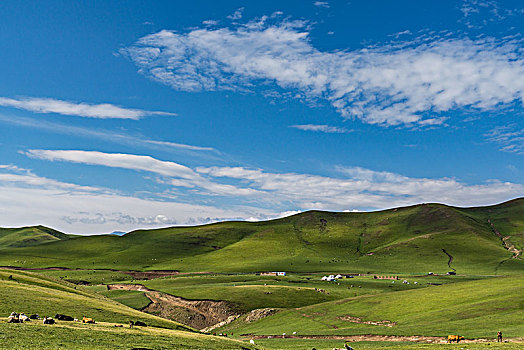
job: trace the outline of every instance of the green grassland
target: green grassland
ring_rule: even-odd
[[[507,337],[521,337],[524,332],[524,276],[517,277],[500,277],[484,280],[460,282],[438,286],[350,298],[293,309],[284,310],[276,314],[251,323],[245,323],[240,319],[224,327],[221,331],[261,335],[275,335],[296,332],[301,335],[340,335],[357,334],[445,336],[449,334],[460,334],[468,338],[489,337],[502,328]],[[387,321],[396,323],[392,327],[350,322],[344,319],[346,316],[357,317],[364,321]]]
[[[140,310],[147,306],[150,302],[150,299],[145,296],[144,292],[137,291],[115,290],[107,290],[105,291],[100,291],[99,294],[103,295],[118,302],[130,307],[134,309]]]
[[[49,278],[34,273],[1,269],[0,274],[0,315],[7,317],[12,311],[30,314],[37,313],[42,316],[53,316],[58,313],[72,316],[80,319],[84,316],[91,317],[98,321],[127,323],[131,320],[140,320],[154,326],[176,329],[189,330],[189,328],[177,323],[140,312],[78,286]]]
[[[241,275],[204,275],[178,276],[142,281],[131,282],[144,285],[148,288],[188,299],[225,300],[234,304],[239,311],[245,312],[261,308],[294,308],[347,298],[389,292],[429,287],[428,283],[438,284],[485,278],[481,276],[415,276],[401,275],[402,279],[406,278],[411,282],[408,286],[400,281],[377,280],[370,276],[341,279],[337,282],[320,281],[322,275],[298,274],[293,274],[283,277],[258,276],[253,274],[243,274]],[[413,284],[416,280],[419,284]]]
[[[168,329],[163,329],[150,327],[118,328],[112,324],[102,323],[90,325],[73,322],[63,322],[53,325],[44,325],[39,322],[35,322],[20,324],[8,324],[0,321],[0,349],[72,349],[87,350],[98,349],[102,350],[113,349],[126,349],[139,348],[156,350],[165,349],[209,349],[228,350],[255,349],[250,344],[221,337],[217,337]]]
[[[461,273],[474,274],[501,274],[518,273],[524,266],[522,260],[511,259],[512,255],[503,246],[500,238],[496,236],[487,220],[491,218],[500,232],[507,230],[515,247],[521,247],[524,241],[522,216],[524,198],[492,207],[464,209],[435,204],[428,204],[369,213],[336,213],[313,211],[277,220],[256,223],[240,222],[227,222],[194,227],[177,227],[153,230],[134,231],[121,237],[111,235],[80,237],[73,239],[62,239],[30,247],[14,248],[10,245],[0,245],[0,265],[31,267],[63,266],[73,268],[202,271],[225,272],[249,272],[271,270],[279,270],[299,272],[336,271],[397,273],[448,272],[448,258],[443,249],[454,257],[452,267]]]
[[[177,227],[129,232],[123,236],[106,235],[83,237],[68,235],[41,226],[16,229],[0,229],[0,265],[27,268],[64,267],[68,270],[39,270],[27,271],[0,269],[0,317],[13,311],[49,315],[61,313],[76,317],[89,316],[103,323],[86,329],[85,325],[60,323],[54,328],[38,324],[10,325],[0,322],[0,344],[14,344],[15,338],[31,339],[31,348],[44,347],[51,342],[58,348],[94,348],[94,339],[99,348],[128,348],[139,345],[149,348],[240,348],[238,343],[229,343],[228,339],[205,337],[178,323],[138,311],[150,303],[146,291],[107,290],[106,283],[139,283],[150,289],[188,299],[226,301],[233,310],[244,315],[213,332],[226,332],[240,338],[241,334],[270,335],[287,334],[339,336],[372,334],[401,336],[418,335],[443,337],[449,334],[460,334],[468,338],[491,337],[500,329],[509,338],[521,338],[524,332],[524,261],[520,252],[524,246],[524,198],[493,206],[477,208],[458,208],[437,204],[426,204],[369,213],[336,213],[313,211],[266,222],[226,222],[193,227]],[[261,339],[256,342],[269,349],[302,349],[343,347],[341,341],[325,339]],[[358,349],[390,348],[397,349],[481,349],[484,344],[434,345],[393,342],[358,342]],[[125,273],[129,271],[178,270],[181,274],[147,280],[139,280]],[[277,312],[262,319],[246,322],[246,313],[260,308],[274,308]],[[333,282],[320,281],[321,275],[343,273],[361,273],[367,275]],[[141,320],[154,327],[143,329],[116,328],[109,323],[127,324],[130,319]],[[411,284],[373,279],[372,274],[395,274]],[[256,271],[287,271],[287,277],[259,276]],[[490,345],[490,349],[518,349],[516,344]],[[457,276],[445,276],[449,270],[456,270]],[[439,275],[428,276],[429,270]]]
[[[32,270],[42,275],[43,275],[60,279],[77,284],[94,284],[92,285],[124,281],[131,279],[129,275],[119,271],[103,270],[93,270],[79,269],[77,270]]]
[[[31,272],[0,269],[0,315],[5,316],[0,318],[0,349],[22,348],[89,349],[128,349],[132,347],[146,347],[150,349],[164,349],[168,348],[185,349],[205,348],[214,349],[234,349],[251,348],[250,346],[236,341],[199,334],[189,328],[178,323],[140,312],[115,301],[95,293],[86,288]],[[29,314],[37,313],[42,316],[60,313],[80,318],[84,315],[95,319],[98,324],[90,325],[73,322],[59,321],[54,325],[43,325],[40,321],[36,320],[22,324],[7,324],[5,319],[13,311]],[[127,325],[130,320],[139,320],[146,323],[149,327],[135,327],[131,329],[124,327],[115,327],[114,324]]]
[[[482,350],[490,349],[491,350],[518,350],[523,348],[523,345],[519,343],[498,343],[494,342],[486,343],[479,343],[439,344],[424,344],[405,342],[392,342],[361,341],[348,343],[355,349],[362,350],[382,349],[405,350]],[[262,339],[256,340],[255,345],[270,349],[288,350],[310,350],[314,348],[318,350],[331,350],[334,348],[343,348],[344,344],[344,340],[316,339],[289,339],[274,338],[270,339]]]

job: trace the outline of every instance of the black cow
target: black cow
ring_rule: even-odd
[[[55,319],[63,321],[74,321],[74,318],[73,317],[61,314],[56,314],[55,317]]]

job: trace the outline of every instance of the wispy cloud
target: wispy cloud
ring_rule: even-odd
[[[269,17],[231,28],[197,29],[184,33],[163,30],[140,39],[136,44],[123,50],[135,63],[142,73],[177,90],[191,91],[214,90],[251,90],[256,82],[271,82],[301,98],[327,100],[344,118],[358,118],[369,124],[398,125],[434,124],[456,111],[465,112],[493,111],[523,100],[524,92],[524,53],[520,39],[499,39],[488,38],[476,39],[426,36],[410,41],[388,43],[351,51],[346,50],[320,51],[310,41],[308,24],[302,21],[285,21],[271,24]]]
[[[493,0],[463,0],[460,10],[463,14],[462,22],[470,29],[479,29],[490,23],[502,21],[511,16],[522,15],[524,12],[524,8],[506,8],[497,1]]]
[[[205,147],[190,145],[171,142],[167,141],[163,141],[145,140],[144,142],[151,144],[172,147],[182,149],[198,151],[212,151],[216,152],[215,148],[209,147]]]
[[[206,20],[202,22],[204,25],[209,26],[214,26],[219,24],[219,21],[215,20]]]
[[[30,97],[14,98],[0,97],[0,106],[22,109],[37,113],[54,113],[64,115],[106,119],[110,118],[125,119],[132,119],[136,120],[146,116],[158,115],[171,116],[175,116],[175,113],[142,110],[125,108],[110,104],[93,104],[72,102],[48,98],[40,98]]]
[[[54,161],[65,161],[69,162],[118,168],[154,173],[169,178],[175,178],[162,182],[169,183],[176,187],[183,187],[190,188],[197,187],[204,191],[200,194],[209,195],[234,196],[250,196],[259,193],[256,189],[245,188],[216,182],[203,177],[192,169],[188,167],[172,161],[163,161],[149,156],[118,153],[108,153],[93,151],[69,150],[30,150],[24,153],[29,157]]]
[[[328,2],[322,1],[315,1],[313,4],[313,5],[318,7],[329,8],[330,6]]]
[[[240,7],[242,8],[238,8],[232,15],[226,17],[229,19],[233,20],[237,20],[241,19],[243,15],[244,7]]]
[[[347,129],[326,125],[304,124],[306,125],[293,125],[289,127],[294,128],[305,131],[311,131],[329,133],[349,133],[352,131]]]
[[[85,192],[100,192],[103,190],[96,187],[86,186],[82,186],[74,184],[66,183],[35,175],[31,170],[22,168],[12,165],[0,165],[0,183],[9,183],[16,184],[28,187],[38,187],[45,186],[46,188],[50,188],[58,190]]]
[[[7,116],[0,113],[0,122],[29,128],[33,128],[50,132],[68,135],[75,135],[81,137],[95,138],[122,144],[129,144],[145,146],[152,148],[167,148],[184,151],[209,152],[220,154],[219,151],[211,147],[206,147],[179,143],[167,141],[152,140],[148,139],[142,135],[135,135],[125,134],[108,130],[87,128],[42,120],[17,116]]]
[[[498,127],[494,129],[489,133],[485,135],[488,139],[490,141],[500,145],[501,147],[501,151],[523,155],[524,155],[524,128],[520,128],[516,125],[509,125],[507,126]]]

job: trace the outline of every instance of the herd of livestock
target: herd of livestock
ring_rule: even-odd
[[[12,312],[6,321],[9,323],[19,323],[28,322],[32,320],[41,320],[40,316],[38,314],[34,314],[27,316],[24,312],[20,313]],[[70,316],[60,314],[56,314],[54,318],[46,316],[42,318],[43,324],[54,324],[56,320],[68,321],[72,321],[79,322],[79,320]],[[94,324],[96,322],[92,319],[84,316],[81,321],[83,323],[90,323]]]
[[[46,316],[42,318],[37,314],[33,314],[28,317],[24,312],[20,313],[12,312],[6,321],[9,323],[18,323],[29,322],[33,320],[42,320],[43,324],[55,324],[55,320],[66,321],[80,322],[88,324],[93,324],[95,323],[94,319],[85,316],[80,320],[76,318],[69,316],[61,314],[56,314],[54,318]],[[140,326],[144,327],[147,326],[144,322],[138,321],[129,321],[129,327],[131,328],[134,326]],[[115,325],[115,327],[123,327],[120,325]]]

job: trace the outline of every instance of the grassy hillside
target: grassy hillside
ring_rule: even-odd
[[[63,240],[68,240],[72,237],[58,231],[42,226],[34,226],[36,227],[13,228],[0,228],[0,248],[10,248],[35,246],[41,244]]]
[[[283,311],[251,323],[246,323],[240,318],[220,331],[266,335],[290,334],[295,331],[302,335],[351,335],[360,334],[445,336],[449,334],[461,334],[467,338],[486,337],[493,338],[498,330],[502,330],[506,337],[521,337],[524,332],[524,300],[522,294],[524,287],[524,276],[516,277],[501,277],[484,280],[461,282],[439,286],[356,297]]]
[[[24,248],[5,248],[1,250],[0,264],[33,267],[53,266],[126,269],[171,269],[186,271],[243,272],[278,270],[301,272],[332,271],[418,273],[431,271],[443,273],[450,270],[448,263],[452,257],[451,268],[466,274],[505,274],[522,272],[524,265],[522,260],[512,258],[515,254],[504,247],[508,242],[519,250],[524,244],[524,198],[499,205],[481,208],[457,208],[436,204],[426,204],[371,213],[336,213],[312,211],[281,219],[258,223],[238,222],[227,222],[194,227],[177,227],[153,230],[138,230],[120,237],[112,235],[83,237]]]
[[[131,320],[139,319],[149,324],[161,327],[184,330],[190,329],[180,324],[142,313],[109,299],[90,292],[82,287],[45,277],[38,274],[4,269],[0,269],[0,314],[6,317],[13,311],[29,314],[37,313],[42,316],[53,316],[58,313],[80,318],[84,315],[93,318],[98,321],[127,323]]]
[[[153,349],[175,348],[180,349],[210,348],[217,349],[233,349],[252,348],[247,344],[227,339],[201,335],[178,323],[140,312],[131,308],[78,286],[34,273],[0,268],[0,349],[11,349],[19,347],[34,349],[50,348],[77,349],[128,349],[138,347]],[[98,324],[90,325],[75,322],[59,321],[54,325],[43,325],[41,321],[34,321],[22,324],[6,324],[5,319],[13,311],[29,314],[37,313],[42,316],[60,313],[80,318],[84,315],[94,318]],[[130,329],[127,325],[130,320],[139,320],[146,323],[149,327],[137,327]],[[115,327],[116,323],[125,327]]]
[[[229,350],[239,350],[256,349],[251,344],[220,337],[214,337],[202,334],[150,327],[118,328],[111,323],[101,323],[93,325],[87,325],[71,322],[52,325],[44,325],[40,323],[8,324],[0,321],[0,349],[67,349],[92,350],[123,349],[121,350],[138,349],[161,350],[166,349],[206,349]]]

